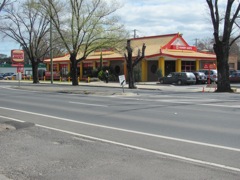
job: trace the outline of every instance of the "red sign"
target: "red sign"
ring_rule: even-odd
[[[24,67],[20,66],[18,66],[17,69],[17,73],[23,73],[24,71]]]
[[[183,50],[191,50],[196,51],[196,47],[194,46],[190,46],[176,45],[172,45],[171,47],[172,49]]]
[[[60,76],[60,72],[54,71],[53,72],[53,76]],[[49,71],[45,71],[45,76],[51,76],[51,72]]]
[[[12,64],[17,63],[23,63],[24,61],[24,51],[22,50],[12,50],[11,53]]]
[[[216,69],[216,64],[204,64],[203,70],[204,69]]]

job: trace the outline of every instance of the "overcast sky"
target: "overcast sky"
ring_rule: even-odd
[[[183,34],[183,38],[187,41],[189,45],[194,45],[196,39],[204,39],[212,36],[212,26],[209,18],[207,5],[205,0],[118,0],[123,3],[123,7],[116,12],[121,17],[121,21],[130,32],[133,38],[134,31],[132,30],[137,29],[136,33],[138,37],[157,35],[170,34],[179,32]],[[19,45],[9,40],[1,40],[0,45],[0,54],[5,54],[9,56],[11,49],[16,49],[20,48]]]
[[[182,33],[185,40],[191,45],[195,44],[195,39],[202,39],[207,38],[212,36],[212,26],[208,12],[206,0],[121,0],[124,1],[124,7],[119,10],[118,13],[126,27],[131,33],[133,37],[133,30],[136,29],[138,36],[146,36],[167,34],[176,33]]]

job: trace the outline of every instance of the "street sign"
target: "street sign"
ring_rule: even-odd
[[[19,63],[23,63],[24,61],[24,51],[23,50],[19,50],[15,49],[16,50],[12,50],[11,53],[12,64]]]
[[[119,78],[119,82],[121,86],[127,85],[126,84],[125,75],[120,75]]]
[[[121,87],[122,85],[123,92],[124,94],[124,85],[126,85],[125,75],[120,75],[119,78],[119,82]]]

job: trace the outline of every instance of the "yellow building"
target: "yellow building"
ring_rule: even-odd
[[[141,78],[142,81],[157,81],[156,70],[161,69],[164,76],[171,72],[175,72],[196,71],[200,69],[203,69],[205,64],[216,64],[216,57],[214,54],[198,52],[195,46],[189,46],[180,33],[175,34],[171,34],[155,36],[144,37],[131,39],[131,45],[133,49],[133,57],[137,55],[138,49],[142,49],[143,42],[146,45],[145,58],[140,62]],[[78,73],[80,78],[85,78],[90,74],[92,70],[100,66],[100,57],[102,52],[103,66],[110,66],[114,70],[115,74],[119,75],[124,74],[127,76],[127,72],[125,58],[123,53],[116,52],[111,49],[105,49],[107,50],[97,51],[89,55],[83,62],[79,63]],[[53,69],[55,72],[59,72],[63,70],[70,71],[70,55],[64,55],[66,56],[55,58],[53,60]],[[47,69],[50,70],[50,59],[43,60],[47,65]]]

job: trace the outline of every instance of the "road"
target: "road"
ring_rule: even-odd
[[[108,154],[104,154],[104,159],[100,159],[111,171],[105,169],[98,175],[96,170],[86,177],[82,174],[73,175],[69,174],[68,179],[80,178],[89,179],[208,179],[240,179],[240,122],[239,118],[240,112],[240,94],[216,93],[203,93],[169,92],[145,90],[130,91],[128,95],[119,95],[115,93],[105,93],[107,88],[90,88],[95,91],[103,91],[102,93],[96,94],[81,93],[75,94],[13,89],[3,84],[1,88],[0,122],[9,121],[34,123],[38,133],[42,134],[41,130],[48,132],[42,143],[52,138],[51,134],[56,133],[64,139],[72,136],[89,145],[93,142],[98,142],[85,152],[87,158],[89,153],[97,150],[101,152],[107,149]],[[8,177],[6,173],[7,164],[0,164],[0,172]],[[49,171],[40,174],[43,179],[54,179],[53,177],[49,178]],[[102,155],[95,155],[97,160]],[[10,177],[15,177],[14,172]],[[67,165],[65,171],[69,171]],[[36,179],[40,178],[39,174]]]

